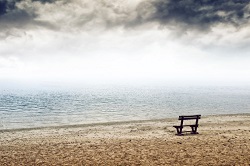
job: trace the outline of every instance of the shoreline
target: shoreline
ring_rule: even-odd
[[[120,125],[132,123],[141,123],[150,122],[171,121],[178,120],[178,116],[175,118],[168,118],[156,119],[140,120],[122,121],[103,122],[80,124],[59,125],[51,126],[32,127],[22,128],[4,129],[0,129],[0,133],[6,132],[25,131],[35,130],[52,129],[71,128],[91,127],[100,126],[119,125]],[[235,114],[220,114],[206,115],[202,116],[201,114],[201,118],[215,117],[232,116],[250,116],[250,113],[239,113]]]
[[[82,165],[250,165],[250,114],[225,114],[223,115],[216,115],[202,116],[199,122],[198,135],[185,134],[184,136],[176,136],[176,131],[172,126],[180,123],[178,117],[174,118],[140,121],[118,122],[84,125],[63,126],[46,128],[23,130],[15,130],[0,132],[0,165]]]

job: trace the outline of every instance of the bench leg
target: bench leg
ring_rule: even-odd
[[[176,130],[177,130],[177,134],[175,135],[183,135],[182,132],[183,127],[177,127]]]
[[[191,126],[192,130],[191,134],[198,134],[197,130],[197,126],[192,126],[192,128]]]

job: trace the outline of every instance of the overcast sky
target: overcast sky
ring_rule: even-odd
[[[116,83],[139,83],[179,85],[250,85],[250,2],[245,0],[0,0],[0,83],[9,81],[16,82],[55,84],[71,83],[75,84]]]

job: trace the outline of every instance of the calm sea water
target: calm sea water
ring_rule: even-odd
[[[0,90],[0,129],[28,128],[32,127],[55,126],[62,125],[83,124],[103,122],[141,120],[176,117],[182,114],[199,114],[203,115],[220,114],[250,113],[250,88],[216,87],[188,87],[184,88],[156,87],[131,88],[127,87],[101,87],[97,88],[84,88],[76,90],[14,90]]]

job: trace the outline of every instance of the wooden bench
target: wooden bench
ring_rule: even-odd
[[[197,130],[198,126],[198,121],[201,117],[201,115],[190,115],[186,116],[179,116],[179,119],[177,120],[181,120],[181,122],[179,126],[172,126],[176,128],[177,132],[176,136],[177,135],[184,135],[182,134],[183,132],[183,127],[189,126],[190,128],[191,126],[191,131],[184,131],[187,132],[191,132],[191,134],[198,134]],[[195,123],[195,124],[188,125],[184,125],[184,120],[196,120]]]

